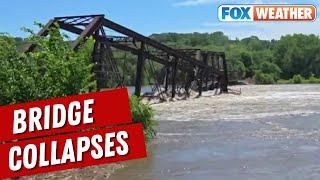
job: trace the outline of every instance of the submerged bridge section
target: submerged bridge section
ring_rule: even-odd
[[[77,35],[77,39],[72,44],[72,49],[77,50],[82,43],[86,41],[87,37],[92,37],[96,40],[92,56],[92,60],[95,65],[94,72],[96,76],[98,89],[109,88],[113,88],[107,82],[111,79],[117,83],[116,87],[124,86],[117,61],[113,53],[115,49],[131,53],[137,56],[135,78],[135,95],[140,96],[143,83],[143,76],[147,61],[161,64],[165,72],[162,77],[157,78],[160,82],[163,78],[163,82],[158,83],[162,92],[169,93],[173,99],[176,95],[179,84],[188,95],[190,89],[198,91],[200,96],[203,90],[214,89],[218,89],[224,93],[228,92],[228,73],[225,55],[223,52],[202,51],[199,49],[174,49],[150,38],[142,35],[130,29],[116,23],[108,19],[103,15],[89,15],[85,16],[77,16],[57,17],[49,21],[38,34],[38,36],[47,36],[50,27],[57,25],[59,28]],[[25,52],[31,52],[36,48],[36,44],[31,44],[26,48]],[[119,35],[115,36],[106,34],[111,30]]]

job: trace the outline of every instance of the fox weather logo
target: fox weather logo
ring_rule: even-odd
[[[222,21],[252,21],[253,9],[251,6],[247,6],[243,5],[244,6],[220,6],[219,9],[219,20]]]
[[[316,13],[317,11],[315,5],[247,5],[242,5],[223,5],[219,6],[218,11],[218,17],[220,21],[314,21],[316,18]]]

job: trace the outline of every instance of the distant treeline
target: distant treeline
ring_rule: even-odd
[[[197,48],[205,50],[220,51],[225,51],[229,64],[229,68],[236,72],[237,72],[239,79],[248,78],[254,78],[256,83],[265,84],[277,83],[280,79],[284,82],[293,83],[304,82],[315,83],[320,81],[314,80],[320,78],[320,40],[319,36],[298,34],[282,36],[280,40],[260,40],[258,37],[254,36],[248,38],[232,40],[221,32],[215,32],[213,33],[193,33],[183,34],[173,33],[153,34],[151,37],[170,46],[177,48]],[[300,77],[306,80],[311,78],[313,80],[307,81],[294,81],[292,77]]]
[[[302,82],[308,82],[312,83],[316,82],[320,82],[320,40],[319,36],[313,35],[296,34],[283,36],[280,40],[260,40],[258,37],[254,36],[242,39],[232,40],[222,32],[215,32],[213,33],[188,33],[186,34],[172,33],[152,34],[150,37],[171,47],[176,48],[195,48],[214,51],[225,51],[227,57],[229,68],[236,74],[238,79],[253,78],[257,84],[270,84],[279,82],[281,83],[285,82],[289,83],[298,81],[293,81],[294,76],[307,80]],[[134,83],[134,76],[130,76],[135,72],[135,65],[134,56],[127,55],[126,58],[133,60],[125,62],[127,60],[120,60],[121,70],[128,73],[125,77],[126,84],[131,85]],[[21,50],[25,43],[23,38],[15,38],[17,48]],[[125,56],[120,56],[119,59],[123,58]],[[311,78],[313,80],[306,81]]]

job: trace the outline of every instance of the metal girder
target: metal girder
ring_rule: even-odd
[[[139,50],[131,47],[127,46],[117,43],[110,43],[111,46],[117,49],[131,52],[132,54],[137,55],[139,54]],[[169,65],[170,63],[170,62],[156,56],[149,53],[145,51],[144,54],[144,55],[147,59],[151,59],[163,65]]]
[[[104,15],[99,14],[99,15],[75,16],[56,17],[51,21],[54,21],[49,23],[57,22],[61,29],[80,35],[77,39],[73,44],[73,48],[76,49],[83,38],[90,35],[101,25],[114,30],[127,36],[139,41],[143,42],[147,45],[149,45],[155,48],[165,52],[175,57],[179,58],[180,61],[185,61],[191,65],[199,66],[201,68],[205,68],[210,69],[210,66],[206,65],[200,61],[189,57],[185,54],[158,42],[150,38],[146,37],[127,28],[104,18]],[[84,30],[80,28],[75,26],[75,25],[64,22],[69,19],[80,18],[86,18],[91,16],[93,19],[91,22]],[[156,60],[160,63],[166,65],[165,61],[155,55],[149,53],[149,57]],[[32,51],[34,49],[30,48],[26,52]],[[40,35],[45,37],[45,34]],[[42,30],[45,31],[46,27]],[[32,47],[35,45],[29,45]],[[101,21],[101,24],[98,22]]]
[[[145,60],[146,60],[144,52],[145,52],[145,47],[143,43],[141,43],[138,55],[138,60],[136,68],[136,72],[135,87],[135,95],[139,97],[140,97],[141,93],[141,89],[143,82],[143,72],[145,64]]]
[[[149,51],[144,51],[144,54],[147,59],[152,60],[165,66],[172,65],[172,62],[167,59],[161,58],[148,52]],[[138,55],[139,51],[140,50],[129,46],[128,46],[118,43],[111,42],[110,45],[115,48],[120,50],[127,51],[128,51],[135,55]],[[186,71],[190,69],[187,69],[178,64],[177,63],[177,68],[182,71]]]
[[[160,54],[157,52],[145,50],[147,51],[144,52],[147,59],[156,61],[156,62],[165,66],[172,65],[172,61],[168,59],[170,58],[170,57],[166,55],[166,56],[160,53]],[[124,44],[120,42],[116,42],[111,39],[108,37],[109,38],[104,38],[113,47],[116,49],[122,50],[124,51],[128,51],[135,55],[138,55],[139,50],[138,49],[127,44]],[[186,62],[181,62],[181,60],[179,64],[179,61],[177,65],[178,70],[181,70],[182,72],[186,72],[194,68],[193,66]],[[165,52],[164,54],[166,54]]]
[[[83,30],[72,25],[68,24],[65,23],[61,21],[57,21],[57,22],[60,27],[60,28],[73,33],[76,34],[81,34]]]
[[[187,61],[203,68],[208,68],[206,65],[201,62],[194,59],[185,55],[185,54],[158,42],[150,38],[146,37],[127,28],[118,24],[107,19],[103,19],[103,23],[102,23],[104,26],[114,30],[118,32],[128,36],[145,43],[146,44],[153,46],[154,48],[162,50],[172,55],[173,56],[175,56],[182,60]]]
[[[47,36],[49,29],[54,23],[58,24],[60,28],[72,33],[79,35],[77,39],[72,44],[72,48],[76,50],[85,38],[92,35],[98,43],[104,43],[110,47],[130,52],[133,54],[138,56],[138,60],[137,69],[136,85],[138,92],[141,87],[143,64],[146,59],[157,62],[167,67],[167,71],[171,67],[170,77],[173,89],[172,92],[172,97],[175,97],[175,89],[177,78],[177,73],[179,69],[182,72],[189,72],[193,71],[199,75],[200,75],[199,94],[202,92],[202,82],[204,79],[207,84],[208,79],[212,77],[213,83],[217,74],[219,78],[220,86],[222,92],[227,92],[228,78],[227,65],[224,51],[223,52],[201,51],[200,49],[174,49],[148,37],[142,35],[136,32],[114,22],[105,18],[101,13],[97,15],[73,16],[57,17],[49,21],[47,25],[38,33],[38,36]],[[215,67],[217,65],[208,63],[206,56],[210,56],[214,58],[220,57],[223,61],[217,70]],[[103,28],[107,28],[123,35],[120,36],[107,36]],[[25,52],[33,51],[36,45],[30,44]],[[168,74],[166,77],[166,86],[168,86],[169,76]]]
[[[81,33],[78,38],[77,38],[75,42],[72,43],[72,47],[73,49],[77,49],[81,42],[84,38],[89,36],[95,31],[99,28],[100,28],[100,24],[103,17],[101,16],[96,16],[90,23]]]
[[[58,23],[61,29],[63,29],[76,34],[80,34],[84,31],[82,29],[78,28],[60,21],[58,21]],[[113,42],[109,42],[111,46],[117,49],[124,50],[124,51],[128,51],[136,55],[138,55],[138,50],[134,48],[117,43]],[[145,52],[145,57],[146,55],[147,59],[152,59],[157,62],[164,65],[169,65],[170,63],[170,62],[156,56],[149,53]],[[108,41],[108,38],[102,37],[103,36],[98,36],[96,37],[98,41],[103,42]]]
[[[81,34],[81,33],[83,30],[79,28],[65,23],[60,21],[58,21],[58,23],[61,29],[63,29],[76,34]],[[109,42],[111,46],[117,49],[124,50],[124,51],[128,51],[136,55],[138,55],[138,50],[134,48],[117,43],[113,42]],[[152,59],[157,62],[164,65],[169,65],[170,63],[170,62],[156,56],[149,53],[145,52],[146,56],[148,59]],[[100,36],[97,35],[96,38],[98,41],[103,42],[108,41],[108,38]]]
[[[50,20],[37,34],[37,36],[47,36],[48,33],[50,28],[56,21],[54,20]],[[31,44],[27,46],[24,52],[30,52],[34,50],[36,46],[35,44]]]
[[[75,16],[68,16],[60,17],[56,17],[53,19],[59,20],[63,19],[67,19],[80,18],[93,17],[93,18],[98,16],[103,17],[104,17],[104,14],[97,14],[95,15],[89,15]]]
[[[229,81],[228,76],[227,65],[226,61],[225,54],[222,55],[223,61],[223,68],[224,72],[222,73],[224,73],[224,77],[222,78],[224,78],[223,82],[221,86],[222,92],[228,93],[228,85]]]
[[[172,73],[171,71],[172,75],[171,79],[172,87],[172,95],[171,97],[172,99],[175,98],[176,92],[177,76],[177,69],[178,61],[178,57],[174,57],[173,63],[171,67],[172,67]]]

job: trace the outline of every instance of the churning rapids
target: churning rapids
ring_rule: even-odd
[[[126,163],[126,167],[115,172],[110,178],[127,180],[134,179],[184,179],[190,180],[199,179],[278,179],[320,179],[320,85],[269,85],[267,86],[237,86],[232,88],[241,89],[243,94],[239,96],[228,94],[213,97],[213,92],[206,92],[202,98],[153,105],[157,113],[156,119],[159,120],[158,135],[151,145],[147,159],[133,161]]]

